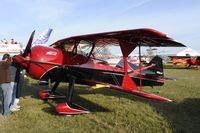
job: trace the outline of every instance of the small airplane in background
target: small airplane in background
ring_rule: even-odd
[[[25,50],[23,54],[18,55],[13,58],[13,60],[20,64],[33,78],[40,80],[40,82],[48,81],[50,79],[54,85],[51,90],[43,90],[38,93],[42,99],[55,99],[61,97],[55,92],[60,82],[69,82],[66,97],[66,102],[61,104],[57,104],[56,111],[60,114],[78,114],[89,113],[89,111],[79,105],[73,103],[72,100],[75,83],[87,85],[91,85],[94,88],[104,87],[128,93],[146,98],[162,101],[171,101],[170,99],[146,92],[142,91],[142,86],[162,86],[164,83],[164,75],[162,63],[162,59],[157,56],[146,66],[142,67],[140,62],[139,68],[132,65],[128,62],[128,55],[137,47],[139,47],[139,57],[141,57],[141,46],[164,47],[184,47],[186,46],[166,36],[167,35],[152,29],[145,28],[143,29],[138,29],[118,31],[76,36],[71,37],[59,40],[48,47],[38,45],[31,48],[33,38],[35,31],[32,33]],[[124,59],[115,66],[113,66],[103,59],[106,53],[104,49],[109,46],[120,47]]]
[[[200,56],[196,56],[192,57],[193,56],[170,56],[170,57],[172,61],[173,65],[179,65],[179,64],[185,67],[186,68],[190,68],[191,66],[195,66],[199,69],[197,70],[200,70]]]

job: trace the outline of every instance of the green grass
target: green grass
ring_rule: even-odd
[[[52,101],[53,100],[44,101],[39,99],[38,94],[39,90],[44,89],[44,87],[38,86],[36,81],[31,79],[27,79],[22,91],[22,96],[20,99],[21,111],[14,113],[9,117],[2,119],[0,116],[0,133],[38,133],[36,132],[44,133],[80,133],[87,132],[91,133],[100,132],[100,133],[105,132],[112,133],[110,132],[129,133],[160,133],[164,132],[169,133],[173,132],[178,133],[185,133],[189,132],[196,133],[200,132],[200,71],[183,69],[166,69],[165,72],[166,76],[176,77],[178,81],[166,81],[164,86],[152,88],[148,87],[143,87],[144,90],[173,100],[173,103],[155,101],[112,90],[107,89],[87,90],[87,86],[76,85],[76,88],[73,101],[89,109],[92,113],[81,115],[68,116],[64,115],[58,115],[55,111],[54,106],[58,103],[64,102],[64,100]],[[66,84],[60,84],[58,91],[63,93],[65,92]]]

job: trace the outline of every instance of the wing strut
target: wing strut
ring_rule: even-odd
[[[142,70],[141,57],[141,45],[139,43],[139,64],[140,78],[140,90],[142,90]]]

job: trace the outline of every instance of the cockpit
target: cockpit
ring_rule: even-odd
[[[87,57],[89,57],[91,52],[92,52],[93,46],[94,45],[86,41],[83,40],[77,43],[73,42],[72,43],[68,42],[66,44],[62,45],[62,51],[67,52],[68,52],[80,55]]]

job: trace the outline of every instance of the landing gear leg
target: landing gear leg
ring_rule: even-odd
[[[56,111],[60,114],[72,115],[73,113],[73,115],[78,114],[82,114],[89,113],[89,111],[88,110],[84,108],[79,105],[72,103],[72,98],[74,91],[75,77],[71,76],[69,76],[69,85],[67,93],[67,99],[66,97],[67,102],[65,103],[57,104],[56,109]]]
[[[70,76],[69,80],[69,84],[67,96],[67,102],[70,106],[72,103],[72,98],[74,91],[75,77],[71,76]]]
[[[55,83],[52,89],[51,88],[51,93],[54,94],[55,92],[55,91],[60,83],[61,82],[56,81],[58,82],[55,82]]]

